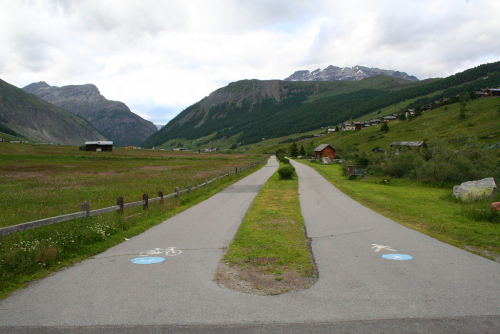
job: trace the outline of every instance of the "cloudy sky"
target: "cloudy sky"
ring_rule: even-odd
[[[43,80],[54,86],[94,83],[106,98],[125,102],[132,111],[157,124],[165,124],[185,108],[231,82],[244,79],[284,79],[297,70],[313,70],[331,65],[345,67],[359,65],[402,71],[422,79],[447,76],[481,64],[500,60],[500,1],[492,0],[209,0],[2,0],[0,14],[0,79],[19,87]]]

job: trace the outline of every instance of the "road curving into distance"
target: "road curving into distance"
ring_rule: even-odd
[[[161,224],[99,255],[30,285],[0,302],[0,332],[56,333],[60,332],[127,333],[157,332],[194,333],[266,332],[285,333],[317,332],[362,333],[481,333],[500,329],[500,264],[453,247],[400,225],[366,208],[343,194],[310,167],[293,162],[299,177],[300,202],[319,272],[319,279],[310,289],[274,296],[259,296],[241,293],[218,286],[213,280],[216,267],[259,189],[279,166],[273,156],[266,166],[207,200],[167,220]]]

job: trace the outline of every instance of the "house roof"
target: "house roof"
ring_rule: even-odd
[[[425,141],[401,141],[399,142],[394,142],[389,145],[392,146],[418,146],[416,147],[423,146],[425,143]]]
[[[332,147],[328,144],[322,144],[318,146],[314,151],[316,152],[320,152],[325,149],[325,148],[329,146],[333,149],[333,147]]]
[[[90,142],[85,142],[86,145],[113,145],[113,141],[88,141]]]

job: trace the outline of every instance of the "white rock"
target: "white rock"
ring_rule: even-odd
[[[454,186],[453,193],[456,198],[460,198],[465,201],[474,200],[491,196],[495,191],[497,187],[493,177],[480,180],[472,181],[465,182],[460,185]]]

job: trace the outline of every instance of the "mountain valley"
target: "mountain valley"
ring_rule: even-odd
[[[32,83],[22,89],[37,96],[46,101],[62,108],[89,121],[92,125],[110,139],[114,141],[114,145],[119,147],[132,146],[140,146],[146,139],[157,131],[157,127],[151,122],[146,120],[135,114],[122,102],[108,100],[101,94],[96,86],[91,84],[81,85],[72,85],[60,87],[51,86],[43,82]]]

